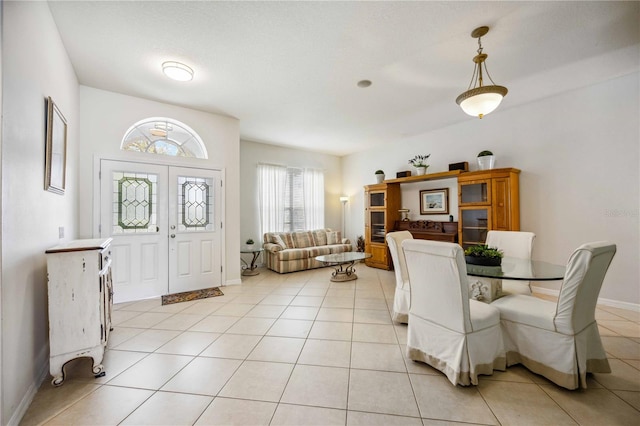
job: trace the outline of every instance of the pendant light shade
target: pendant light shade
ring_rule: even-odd
[[[487,26],[476,28],[471,34],[472,37],[477,38],[479,47],[477,51],[478,54],[473,58],[475,64],[474,71],[468,90],[461,94],[456,98],[456,102],[463,110],[466,114],[481,118],[495,110],[500,104],[504,96],[506,96],[508,89],[503,86],[495,85],[487,70],[485,61],[489,55],[482,53],[481,37],[485,35],[489,30]],[[486,75],[493,85],[483,85],[483,76]]]

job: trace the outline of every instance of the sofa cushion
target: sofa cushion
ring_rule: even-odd
[[[331,247],[325,245],[325,246],[309,248],[310,253],[310,257],[311,257],[315,258],[316,256],[325,255],[331,254]]]
[[[323,229],[318,229],[320,230],[315,230],[311,231],[315,247],[316,246],[322,246],[327,245],[327,234],[325,230]]]
[[[311,253],[309,249],[288,249],[284,251],[281,251],[277,253],[279,260],[283,261],[287,261],[303,259],[309,258]]]
[[[305,248],[314,246],[314,242],[311,231],[296,231],[292,233],[294,245],[297,248]]]
[[[327,233],[326,231],[327,239],[327,244],[330,245],[337,244],[341,243],[341,232],[339,231],[328,231]]]
[[[349,244],[335,244],[327,247],[331,248],[330,249],[332,254],[336,253],[340,253],[352,251],[352,246]]]

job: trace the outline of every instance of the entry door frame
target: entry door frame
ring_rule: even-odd
[[[130,153],[126,155],[123,153],[119,155],[110,154],[108,155],[99,155],[97,154],[93,156],[93,168],[92,172],[93,180],[93,186],[92,201],[93,209],[91,217],[91,226],[93,238],[100,238],[101,206],[100,170],[102,160],[115,161],[152,165],[213,170],[220,172],[221,188],[220,187],[221,194],[220,219],[222,223],[222,227],[220,236],[221,252],[221,263],[222,267],[221,278],[221,286],[227,282],[226,254],[226,168],[208,164],[204,164],[205,160],[180,157],[166,157],[154,154],[154,158],[148,158],[146,154]]]

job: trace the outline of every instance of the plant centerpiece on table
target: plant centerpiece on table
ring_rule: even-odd
[[[375,171],[375,175],[377,182],[378,183],[382,183],[384,180],[385,179],[385,175],[384,171],[379,169]]]
[[[409,164],[416,168],[416,174],[419,175],[424,175],[429,165],[425,163],[430,156],[430,154],[426,154],[428,155],[417,155],[413,158],[408,161]]]
[[[253,247],[254,243],[254,240],[250,239],[247,239],[245,244],[250,248]]]
[[[491,151],[487,150],[483,150],[478,154],[477,158],[478,166],[480,170],[488,170],[493,169],[495,160],[495,156]]]
[[[504,255],[502,250],[490,247],[484,244],[470,246],[464,250],[466,263],[487,266],[500,266],[502,258]]]

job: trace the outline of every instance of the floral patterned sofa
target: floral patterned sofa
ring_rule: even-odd
[[[280,273],[285,273],[317,268],[326,266],[322,263],[315,260],[315,256],[352,251],[353,247],[348,239],[342,239],[340,231],[333,231],[329,229],[316,229],[318,230],[305,231],[264,233],[264,255],[267,268]]]

